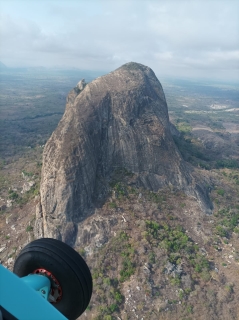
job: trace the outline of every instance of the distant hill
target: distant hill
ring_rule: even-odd
[[[3,69],[7,69],[7,66],[0,61],[0,70]]]

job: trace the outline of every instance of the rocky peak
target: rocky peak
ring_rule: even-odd
[[[86,85],[85,79],[83,79],[79,81],[76,87],[76,88],[78,91],[79,94],[85,87]]]
[[[37,209],[36,237],[44,236],[57,238],[72,244],[75,240],[79,223],[94,211],[95,201],[106,196],[109,192],[108,183],[113,172],[121,167],[135,174],[136,184],[156,192],[166,186],[182,190],[191,195],[197,197],[203,208],[208,211],[207,196],[202,187],[200,187],[191,173],[191,169],[186,166],[171,136],[167,105],[164,93],[161,85],[151,68],[132,62],[126,64],[112,72],[95,80],[88,84],[82,79],[69,94],[67,99],[66,110],[58,126],[48,141],[44,149],[42,174],[40,194],[40,202]]]

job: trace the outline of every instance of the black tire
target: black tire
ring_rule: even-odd
[[[34,272],[34,270],[42,268],[52,273],[59,282],[62,289],[62,299],[53,305],[67,318],[73,320],[80,316],[86,309],[90,301],[92,293],[92,279],[90,271],[87,265],[81,256],[71,247],[61,241],[50,238],[41,238],[30,243],[25,247],[21,251],[15,262],[13,272],[20,277],[22,277]]]

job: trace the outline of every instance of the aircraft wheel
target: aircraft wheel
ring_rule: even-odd
[[[45,275],[51,280],[51,295],[54,299],[50,301],[67,319],[75,319],[83,313],[87,307],[90,301],[92,293],[92,279],[90,271],[86,263],[80,255],[71,247],[61,241],[50,238],[43,238],[34,241],[25,246],[20,253],[15,262],[13,272],[21,277],[34,273]]]

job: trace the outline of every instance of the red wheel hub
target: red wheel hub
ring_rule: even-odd
[[[56,303],[60,301],[62,298],[62,290],[61,286],[59,282],[54,275],[50,272],[42,268],[40,268],[35,270],[34,270],[33,274],[39,274],[45,276],[49,278],[51,282],[51,290],[50,294],[52,297],[50,298],[54,298],[49,302],[53,303]]]

